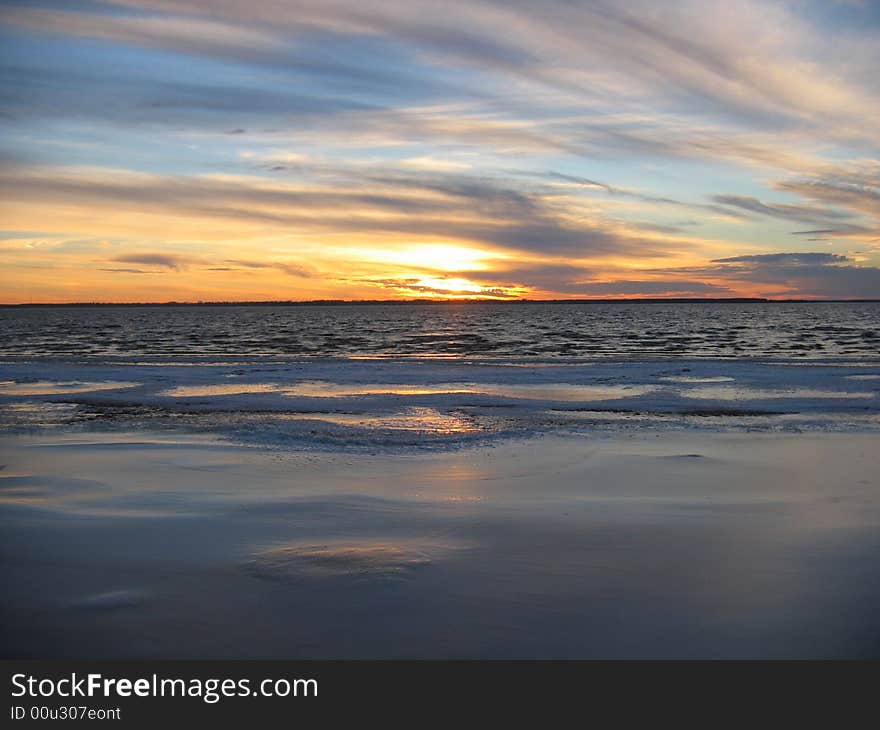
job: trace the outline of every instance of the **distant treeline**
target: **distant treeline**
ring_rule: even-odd
[[[24,307],[38,307],[42,308],[63,307],[188,307],[285,306],[301,307],[318,306],[388,306],[411,305],[453,306],[464,304],[493,304],[516,305],[528,304],[665,303],[763,303],[774,304],[779,303],[880,302],[880,299],[851,299],[841,300],[742,298],[657,298],[598,299],[566,299],[544,300],[522,299],[509,300],[475,299],[440,300],[435,299],[379,300],[319,300],[297,301],[288,300],[266,301],[218,301],[143,303],[135,302],[117,303],[95,302],[45,303],[0,304],[1,308]]]

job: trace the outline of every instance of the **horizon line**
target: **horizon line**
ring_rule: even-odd
[[[359,299],[355,300],[337,299],[290,300],[214,300],[146,302],[104,302],[100,301],[80,302],[34,302],[0,303],[0,308],[31,307],[101,307],[124,306],[130,307],[201,306],[317,306],[426,304],[431,305],[480,304],[537,304],[590,303],[635,303],[639,302],[656,303],[879,303],[880,298],[820,299],[814,298],[790,298],[782,299],[762,297],[628,297],[624,298],[575,298],[541,299],[518,298],[514,299],[496,299],[476,298],[442,299],[419,298],[405,299]]]

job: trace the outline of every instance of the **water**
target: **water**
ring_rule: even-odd
[[[0,358],[77,358],[174,356],[240,358],[257,356],[362,357],[457,357],[551,359],[577,359],[651,357],[704,358],[775,357],[807,359],[826,358],[875,358],[880,356],[880,303],[733,303],[584,302],[575,303],[339,305],[333,306],[212,306],[0,308]]]
[[[550,433],[634,429],[863,430],[880,428],[880,303],[642,303],[622,302],[429,305],[98,307],[21,308],[0,310],[0,433],[64,430],[171,430],[203,433],[244,443],[288,449],[379,450],[450,449],[477,442]]]

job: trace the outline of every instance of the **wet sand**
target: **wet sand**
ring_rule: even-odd
[[[875,433],[811,433],[807,434],[660,432],[540,437],[435,453],[381,454],[278,450],[232,445],[209,436],[140,432],[5,436],[0,441],[0,575],[3,587],[1,642],[5,658],[699,658],[880,657],[880,454]]]

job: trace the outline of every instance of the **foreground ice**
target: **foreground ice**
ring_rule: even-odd
[[[408,450],[453,448],[484,441],[570,431],[658,427],[663,429],[862,430],[880,427],[880,361],[712,360],[640,360],[579,362],[503,360],[255,359],[249,361],[184,363],[154,362],[0,363],[0,432],[15,433],[75,428],[96,430],[167,429],[216,434],[240,443],[296,448]]]

